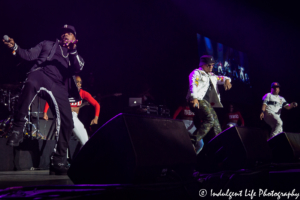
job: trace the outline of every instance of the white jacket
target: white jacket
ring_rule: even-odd
[[[212,107],[223,107],[220,100],[220,94],[218,89],[217,84],[224,84],[226,79],[227,80],[231,81],[232,80],[228,77],[224,76],[218,76],[213,73],[211,73],[207,74],[205,71],[200,68],[199,69],[195,69],[189,76],[189,90],[187,95],[187,99],[189,100],[194,99],[203,100],[204,97],[208,89],[210,84],[209,82],[210,80],[213,86],[212,90],[210,94],[210,99]]]

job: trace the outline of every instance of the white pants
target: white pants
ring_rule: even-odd
[[[271,137],[273,137],[282,132],[283,132],[283,131],[282,127],[283,123],[280,117],[280,115],[271,113],[265,112],[264,118],[265,122],[271,126],[272,130]]]
[[[84,126],[80,120],[78,118],[78,114],[76,112],[72,112],[73,119],[74,125],[73,132],[77,138],[80,142],[82,146],[88,141],[88,135],[86,130]]]

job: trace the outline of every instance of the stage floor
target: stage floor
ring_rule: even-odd
[[[0,171],[0,189],[4,189],[9,187],[24,186],[32,186],[51,185],[74,185],[67,175],[49,175],[49,170],[37,170],[31,171],[27,170],[29,171]]]

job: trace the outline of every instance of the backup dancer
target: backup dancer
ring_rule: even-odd
[[[84,126],[80,120],[78,118],[79,108],[80,108],[82,104],[82,100],[77,102],[72,103],[72,101],[70,101],[70,105],[71,107],[74,125],[73,132],[77,138],[80,142],[82,146],[88,141],[88,135],[86,130]],[[76,79],[77,85],[81,98],[88,101],[89,103],[95,107],[95,116],[93,120],[91,121],[90,125],[97,124],[98,124],[98,120],[100,111],[100,106],[98,102],[91,96],[91,94],[81,89],[82,83],[80,76],[76,76]],[[48,121],[48,117],[47,112],[49,108],[49,104],[46,102],[44,110],[44,119]]]
[[[264,95],[262,99],[263,101],[262,110],[260,116],[260,120],[264,119],[264,120],[267,124],[271,126],[272,130],[271,135],[271,137],[273,137],[282,132],[283,132],[283,128],[282,127],[283,123],[280,117],[282,109],[283,108],[289,110],[295,107],[297,107],[297,103],[295,102],[290,103],[292,104],[288,104],[284,98],[280,96],[279,95],[280,90],[280,86],[278,82],[273,82],[271,85],[271,92]]]

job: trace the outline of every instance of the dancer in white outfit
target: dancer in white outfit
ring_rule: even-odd
[[[280,86],[279,83],[275,82],[271,84],[271,93],[267,93],[263,98],[262,113],[261,111],[260,117],[261,121],[264,117],[265,122],[271,126],[272,130],[271,137],[273,137],[282,132],[284,132],[283,131],[282,127],[283,123],[280,117],[281,111],[283,107],[289,110],[295,107],[297,107],[297,103],[295,102],[290,103],[292,104],[288,104],[284,98],[278,95],[280,90]]]
[[[78,118],[79,109],[82,104],[82,100],[74,103],[70,103],[71,109],[72,109],[72,113],[74,125],[73,132],[77,138],[80,142],[82,146],[88,141],[88,135],[86,130],[84,126],[80,120]],[[77,87],[78,87],[81,98],[86,100],[92,105],[95,107],[95,118],[91,121],[91,125],[96,124],[98,123],[98,119],[100,111],[100,106],[98,102],[91,96],[91,94],[81,89],[82,81],[81,79],[78,75],[76,78]],[[48,121],[48,117],[47,113],[49,106],[47,102],[44,109],[44,119]]]

